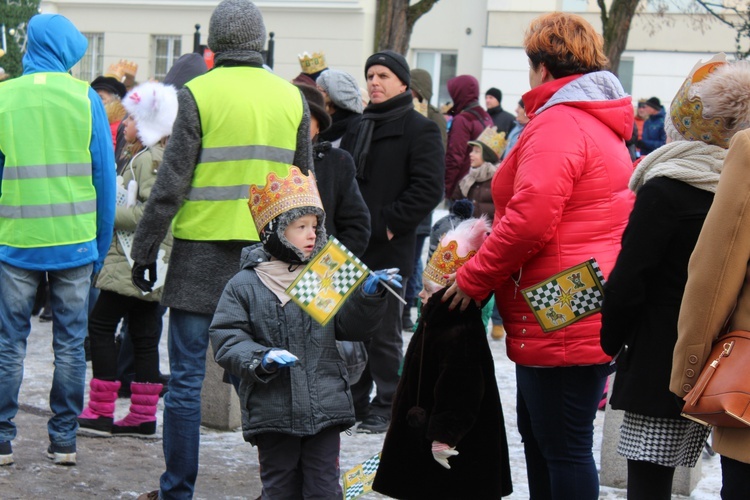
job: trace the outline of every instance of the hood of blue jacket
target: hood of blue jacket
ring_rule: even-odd
[[[31,18],[27,32],[27,49],[22,61],[23,65],[23,74],[43,72],[68,72],[85,54],[88,44],[86,37],[64,16],[57,14],[40,14]]]

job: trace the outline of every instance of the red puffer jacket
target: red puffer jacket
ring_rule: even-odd
[[[606,278],[613,267],[620,248],[621,237],[635,198],[627,187],[632,171],[632,165],[624,140],[631,136],[633,125],[631,99],[610,72],[597,72],[558,79],[541,85],[522,96],[531,120],[493,179],[492,188],[495,211],[492,233],[474,257],[458,271],[457,282],[460,289],[475,299],[483,299],[494,289],[507,334],[507,353],[515,363],[530,366],[565,366],[604,363],[611,359],[600,348],[600,314],[590,315],[560,330],[544,333],[519,291],[540,282],[565,269],[595,257]]]

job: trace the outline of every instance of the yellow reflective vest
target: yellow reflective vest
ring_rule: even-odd
[[[73,78],[64,73],[34,73],[3,83],[0,104],[0,145],[5,158],[0,197],[0,244],[20,248],[36,248],[88,242],[96,238],[96,192],[93,185],[90,147],[92,120],[87,83]],[[50,100],[67,103],[64,113],[59,106],[51,107],[44,104]],[[51,123],[63,124],[52,129],[38,125]],[[21,102],[25,112],[13,112]]]
[[[272,171],[286,176],[294,158],[297,142],[297,134],[303,115],[303,106],[299,89],[263,68],[239,66],[235,67],[220,67],[192,80],[187,84],[196,102],[200,118],[202,132],[200,157],[195,169],[189,194],[173,220],[173,233],[175,237],[190,240],[220,241],[227,240],[260,240],[248,207],[249,184],[264,184],[267,174]]]

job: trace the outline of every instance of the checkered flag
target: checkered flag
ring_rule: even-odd
[[[523,296],[544,332],[550,332],[567,326],[582,318],[601,310],[603,291],[604,278],[596,260],[592,259],[563,271],[542,282],[522,290]]]
[[[331,236],[326,244],[317,255],[313,257],[297,278],[285,291],[287,295],[314,319],[324,326],[331,319],[359,285],[368,275],[370,271],[360,260],[338,241],[335,237]]]
[[[529,302],[533,310],[538,311],[552,306],[556,302],[559,295],[557,281],[554,280],[538,288],[532,290],[526,293]]]
[[[364,494],[372,491],[372,484],[380,462],[380,452],[362,463],[357,465],[345,473],[343,478],[344,488],[344,496],[345,500],[353,500]]]

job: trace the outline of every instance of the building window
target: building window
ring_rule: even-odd
[[[153,78],[157,80],[163,80],[167,73],[174,63],[181,55],[181,36],[163,35],[153,35],[153,59],[154,63]]]
[[[618,70],[618,77],[622,85],[625,92],[632,95],[632,90],[634,71],[634,60],[631,58],[621,58]]]
[[[431,104],[439,109],[443,105],[452,101],[447,89],[447,81],[456,76],[457,60],[457,54],[453,53],[426,51],[416,51],[416,67],[426,70],[432,76],[433,86],[433,96],[431,100]]]
[[[76,78],[86,81],[91,82],[97,77],[103,74],[103,59],[104,37],[104,33],[83,33],[86,37],[88,41],[88,46],[86,52],[78,64],[75,73]]]

